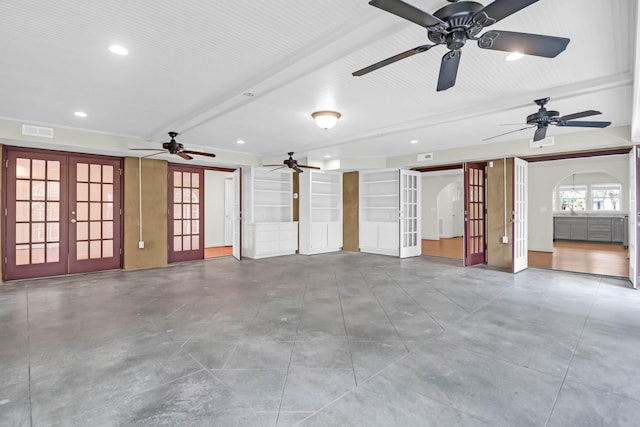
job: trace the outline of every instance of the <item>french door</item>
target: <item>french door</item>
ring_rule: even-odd
[[[6,149],[5,228],[3,280],[9,280],[121,268],[121,159],[98,156],[85,156],[24,149]]]
[[[241,252],[242,244],[242,169],[238,168],[233,173],[233,235],[232,254],[237,260],[241,260],[242,256]]]
[[[629,153],[629,195],[628,240],[629,262],[629,278],[634,289],[638,289],[638,280],[639,276],[638,271],[638,259],[640,256],[638,249],[638,231],[640,227],[640,212],[638,208],[640,201],[638,195],[640,191],[640,175],[638,171],[640,168],[640,146],[634,146]]]
[[[168,221],[168,262],[176,262],[200,259],[204,259],[204,172],[202,168],[170,164],[168,178]]]
[[[421,172],[411,171],[400,169],[400,176],[400,258],[420,256],[422,251],[421,234]]]
[[[528,223],[527,219],[528,213],[528,162],[519,158],[514,158],[513,183],[513,189],[514,193],[513,202],[513,255],[512,272],[516,273],[525,269],[528,267]]]
[[[465,163],[464,183],[465,187],[465,265],[469,266],[485,263],[485,164],[473,163]]]

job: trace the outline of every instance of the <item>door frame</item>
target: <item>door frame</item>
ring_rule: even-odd
[[[528,161],[514,156],[512,164],[512,254],[512,273],[516,273],[524,270],[528,268],[528,190],[529,186],[528,175]],[[524,183],[519,186],[518,177],[519,162],[524,168]],[[524,245],[524,254],[517,260],[518,248],[518,241],[523,239]],[[524,222],[524,226],[518,233],[518,226]],[[522,197],[523,201],[518,200],[518,194]],[[524,204],[524,207],[518,207],[518,203]],[[521,239],[521,233],[525,236]]]
[[[204,200],[205,196],[204,179],[204,167],[187,165],[179,163],[169,163],[167,177],[167,213],[167,262],[170,263],[195,260],[204,259],[204,225],[205,211]],[[173,175],[174,171],[197,173],[199,177],[199,198],[198,202],[199,210],[199,248],[195,250],[177,252],[173,251],[174,214],[173,209],[174,202],[173,197],[174,196]]]

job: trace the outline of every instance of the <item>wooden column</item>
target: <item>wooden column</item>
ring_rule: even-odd
[[[359,176],[357,171],[355,172],[348,172],[343,174],[343,251],[359,252]]]

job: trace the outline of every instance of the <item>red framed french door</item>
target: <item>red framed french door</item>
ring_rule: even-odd
[[[485,263],[485,167],[485,163],[465,163],[464,183],[465,187],[465,265],[470,266]]]
[[[108,159],[89,157],[69,157],[69,180],[70,184],[69,195],[69,272],[73,273],[104,270],[120,268],[121,264],[121,256],[120,252],[121,242],[121,211],[120,196],[121,181],[120,171],[122,162],[118,159]]]
[[[4,280],[40,277],[117,268],[121,267],[120,243],[121,239],[121,199],[120,176],[121,164],[119,159],[88,156],[77,156],[40,150],[6,148],[4,205],[6,214],[3,251],[5,255],[3,274]]]
[[[200,259],[204,259],[204,169],[196,167],[169,164],[168,178],[168,262],[176,262]]]

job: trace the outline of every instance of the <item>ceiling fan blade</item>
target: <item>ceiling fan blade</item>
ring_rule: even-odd
[[[534,126],[530,126],[524,127],[523,128],[511,131],[497,135],[487,138],[486,138],[481,141],[485,141],[489,140],[503,136],[514,133],[529,129],[535,126],[534,124]]]
[[[216,157],[216,155],[212,153],[199,152],[197,151],[183,150],[182,153],[194,154],[195,155],[211,157]]]
[[[422,45],[393,56],[374,64],[352,73],[353,76],[361,76],[378,69],[391,64],[400,60],[407,58],[416,54],[424,52],[435,46],[436,45]]]
[[[274,167],[274,169],[272,169],[268,172],[273,172],[273,171],[281,169],[286,167],[287,166],[277,165],[265,165],[262,167]]]
[[[299,173],[303,173],[304,171],[299,167],[294,165],[293,168],[295,172]]]
[[[317,169],[321,169],[320,167],[304,165],[298,165],[296,166],[300,168]]]
[[[525,8],[538,1],[539,0],[495,0],[480,11],[474,16],[474,21],[481,23],[484,27],[495,24],[497,22]]]
[[[182,158],[186,160],[191,160],[194,158],[183,152],[182,151],[180,152],[174,153],[176,154]]]
[[[144,148],[129,148],[129,150],[138,151],[156,151],[161,152],[165,151],[164,149],[160,149]]]
[[[599,128],[603,128],[607,127],[612,123],[607,121],[562,121],[558,122],[557,126],[566,127],[578,127]]]
[[[368,3],[373,6],[415,23],[423,27],[430,27],[438,24],[447,25],[444,21],[434,16],[419,9],[400,0],[373,0]]]
[[[482,35],[478,41],[478,46],[483,49],[496,50],[510,52],[518,52],[524,54],[552,58],[556,56],[566,49],[570,39],[558,37],[535,34],[491,30]]]
[[[441,66],[437,88],[437,91],[443,91],[449,89],[455,85],[461,54],[461,50],[453,50],[446,53],[442,58]]]
[[[547,131],[547,126],[538,126],[538,128],[536,131],[534,135],[533,141],[536,142],[545,139]]]
[[[590,110],[589,110],[581,112],[575,113],[560,117],[556,120],[559,122],[565,122],[571,120],[602,114],[600,111]]]

